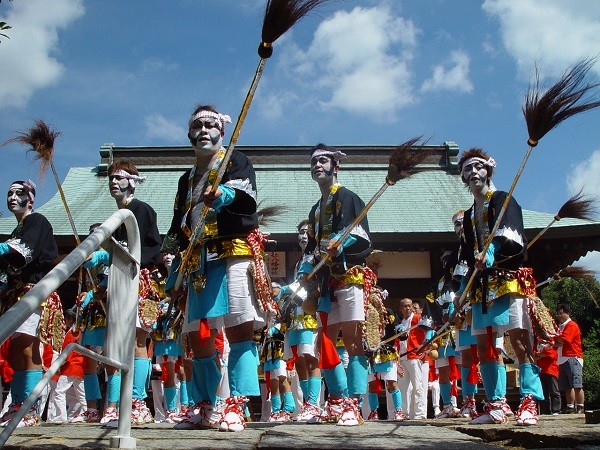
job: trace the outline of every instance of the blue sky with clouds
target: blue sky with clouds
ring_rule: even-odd
[[[421,0],[331,0],[306,17],[275,43],[273,57],[269,59],[239,139],[238,145],[311,145],[316,143],[394,145],[421,134],[435,144],[452,139],[463,150],[476,146],[491,152],[498,164],[494,181],[501,189],[509,187],[526,150],[526,130],[521,108],[536,67],[545,85],[551,84],[565,69],[581,59],[600,54],[600,3],[596,0]],[[259,43],[265,0],[179,0],[163,1],[1,0],[0,19],[13,27],[6,32],[11,39],[0,38],[0,142],[31,126],[38,117],[62,133],[56,144],[54,160],[62,179],[71,166],[95,166],[99,160],[98,148],[106,142],[130,146],[187,145],[186,124],[190,112],[197,103],[211,103],[236,119],[259,60],[256,50]],[[573,117],[545,136],[532,155],[514,194],[524,208],[553,213],[580,187],[588,194],[600,194],[600,110]],[[25,155],[25,149],[15,144],[0,149],[0,177],[6,181],[27,176],[37,182],[37,164]],[[39,188],[38,204],[46,201],[57,191],[50,174]],[[590,81],[600,80],[600,62],[592,69]]]

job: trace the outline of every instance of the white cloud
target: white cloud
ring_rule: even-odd
[[[469,78],[469,73],[470,57],[463,51],[456,50],[452,52],[448,61],[444,64],[434,66],[432,77],[424,81],[421,88],[422,92],[448,90],[462,92],[472,92],[473,86]]]
[[[600,149],[593,151],[589,159],[580,163],[575,166],[567,177],[567,182],[570,192],[574,194],[582,190],[585,195],[600,197],[600,177],[597,176],[600,172]]]
[[[295,74],[304,79],[311,79],[311,89],[320,89],[328,93],[328,99],[320,104],[325,108],[333,108],[353,113],[370,114],[376,117],[392,120],[395,113],[400,109],[416,102],[411,80],[412,76],[410,66],[419,31],[410,20],[394,16],[387,6],[370,8],[356,7],[351,11],[339,11],[318,26],[309,49],[305,53],[299,50],[295,52],[293,64]]]
[[[554,75],[580,59],[596,56],[600,47],[600,3],[596,0],[486,0],[482,7],[485,12],[499,19],[503,45],[516,61],[520,75],[526,79],[530,78],[535,63],[543,76]],[[600,64],[594,68],[600,73]]]
[[[2,81],[0,85],[0,103],[4,107],[10,106],[23,107],[36,91],[56,83],[66,69],[54,56],[59,53],[58,40],[58,30],[65,28],[84,14],[84,8],[81,0],[53,0],[51,7],[45,0],[28,0],[9,3],[10,7],[5,20],[12,28],[10,32],[10,40],[3,40],[0,50],[0,62]]]
[[[144,120],[146,128],[146,136],[152,139],[157,139],[168,142],[180,142],[187,134],[187,130],[178,124],[178,122],[170,120],[159,114],[152,114],[145,117]]]

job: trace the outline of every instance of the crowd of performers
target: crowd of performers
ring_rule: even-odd
[[[526,248],[521,209],[512,197],[496,231],[490,236],[506,195],[491,183],[495,161],[479,148],[464,152],[459,161],[462,179],[473,195],[473,205],[452,218],[459,241],[455,250],[443,258],[444,274],[434,298],[444,312],[441,324],[452,321],[446,332],[438,334],[409,298],[401,300],[399,312],[385,307],[387,292],[378,286],[376,273],[365,264],[372,249],[367,219],[355,220],[365,205],[358,195],[341,185],[337,176],[345,154],[320,143],[310,154],[310,171],[322,194],[297,228],[302,255],[290,280],[272,283],[263,260],[266,236],[258,230],[256,178],[252,164],[243,153],[233,151],[217,189],[211,189],[226,155],[223,145],[225,125],[232,120],[211,106],[199,106],[190,116],[188,135],[196,156],[195,165],[179,178],[171,226],[163,241],[158,231],[156,214],[151,206],[135,198],[135,188],[144,181],[131,161],[117,160],[108,169],[109,188],[118,208],[130,209],[138,221],[142,246],[139,297],[133,377],[132,424],[141,425],[154,420],[146,401],[146,388],[153,365],[162,373],[154,411],[177,429],[211,428],[226,431],[242,431],[246,425],[249,397],[261,396],[259,372],[264,373],[263,405],[272,405],[262,416],[272,422],[296,421],[354,426],[379,417],[379,397],[385,388],[389,420],[423,419],[427,413],[428,353],[437,353],[433,371],[438,373],[441,402],[434,402],[436,418],[465,417],[476,423],[505,423],[512,415],[517,425],[537,424],[537,403],[544,398],[539,371],[533,360],[533,337],[529,301],[535,285],[530,269],[522,267]],[[71,337],[63,342],[61,301],[55,292],[3,346],[3,378],[10,381],[10,401],[0,421],[8,423],[42,376],[41,348],[53,346],[56,353],[66,343],[78,340],[85,346],[102,353],[106,332],[107,284],[110,248],[96,250],[84,265],[94,280],[66,316]],[[8,191],[8,208],[19,222],[10,239],[0,245],[2,307],[5,311],[52,268],[58,252],[48,220],[33,210],[36,189],[30,181],[14,181]],[[118,368],[103,366],[104,396],[101,389],[98,364],[92,359],[80,358],[79,384],[70,381],[67,387],[84,385],[85,404],[78,411],[69,411],[68,420],[116,426],[119,417],[120,375]],[[506,402],[506,371],[501,351],[506,333],[518,359],[521,402],[514,413]],[[39,401],[27,413],[19,426],[32,426],[40,424]],[[482,381],[486,398],[483,409],[475,403],[478,382]],[[473,269],[479,273],[469,292],[462,295]],[[53,407],[52,416],[65,421],[64,408]],[[457,405],[455,387],[459,378],[463,401]],[[114,239],[126,245],[126,234],[117,232]],[[488,239],[493,243],[482,253]]]

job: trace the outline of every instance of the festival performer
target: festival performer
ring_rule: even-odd
[[[102,355],[105,340],[107,319],[106,300],[106,293],[108,278],[108,264],[100,264],[88,270],[95,281],[95,291],[91,285],[86,286],[88,290],[78,295],[77,306],[79,313],[75,327],[81,331],[81,345]],[[102,417],[98,409],[98,403],[103,399],[98,376],[98,360],[84,356],[84,386],[87,408],[82,417],[86,423],[106,422],[117,418],[115,407],[106,410]],[[89,226],[90,235],[102,223],[96,223]]]
[[[398,383],[398,341],[396,339],[391,342],[383,345],[374,352],[366,352],[369,360],[368,389],[368,401],[370,412],[368,416],[368,420],[378,420],[379,396],[381,389],[381,382],[384,382],[385,388],[393,403],[393,414],[389,419],[395,421],[402,421],[407,420],[402,408],[402,397]],[[385,330],[383,334],[383,340],[390,338],[396,334],[396,329],[399,324],[399,319],[394,311],[390,308],[385,308],[386,320]],[[377,295],[381,297],[381,305],[389,293],[378,287],[374,287],[370,296]]]
[[[264,314],[271,300],[271,284],[264,270],[262,237],[257,228],[255,173],[251,163],[244,154],[234,150],[218,188],[213,193],[211,188],[225,154],[223,143],[225,124],[231,122],[230,117],[219,113],[212,105],[201,105],[194,110],[190,118],[188,135],[196,156],[195,166],[179,179],[172,223],[163,245],[163,251],[177,255],[166,285],[173,298],[179,298],[183,293],[174,289],[182,261],[180,253],[192,246],[194,260],[190,267],[183,268],[182,275],[187,286],[187,300],[185,304],[185,321],[183,328],[194,355],[192,381],[195,385],[197,413],[185,418],[176,428],[210,427],[228,431],[240,431],[245,428],[244,405],[248,396],[260,395],[257,370],[258,360],[257,348],[253,340],[253,331],[265,326]],[[231,396],[225,400],[225,410],[217,406],[217,390],[221,377],[220,359],[215,346],[215,338],[219,329],[224,326],[230,348],[228,366],[229,384]],[[201,229],[199,241],[189,242],[198,225]],[[199,224],[204,204],[209,208],[204,221]],[[266,287],[255,294],[253,286]]]
[[[465,241],[463,254],[470,267],[481,271],[477,286],[469,293],[472,306],[472,332],[476,337],[481,374],[487,399],[485,413],[472,420],[472,424],[493,423],[503,423],[507,421],[506,392],[506,367],[499,362],[495,339],[507,332],[519,363],[521,403],[516,416],[516,425],[533,425],[537,423],[537,401],[544,398],[538,368],[532,359],[531,325],[527,296],[532,295],[535,284],[530,270],[521,267],[525,255],[526,245],[521,208],[512,196],[494,236],[489,235],[496,221],[507,194],[496,189],[492,182],[493,170],[497,163],[482,149],[474,148],[463,152],[459,162],[462,180],[468,187],[474,198],[474,205],[464,213],[463,228]],[[486,253],[482,252],[488,239],[493,239]],[[468,277],[463,277],[465,287]]]
[[[444,409],[438,418],[455,417],[475,418],[477,415],[475,397],[477,392],[478,372],[478,365],[476,339],[471,332],[471,316],[469,313],[462,322],[457,324],[452,333],[454,346],[450,345],[452,341],[446,337],[439,345],[439,357],[436,363],[440,373],[440,386]],[[437,304],[441,307],[444,321],[454,314],[454,301],[456,294],[460,295],[461,280],[467,274],[468,268],[466,261],[459,259],[463,242],[463,226],[464,210],[458,210],[452,216],[452,221],[455,233],[460,243],[456,248],[442,258],[443,276],[439,283],[438,290],[439,295],[436,299]],[[460,410],[456,411],[451,399],[452,385],[457,374],[461,382],[463,402]],[[454,356],[454,364],[450,359],[446,356]],[[455,373],[459,364],[460,368],[459,374]]]
[[[177,423],[181,421],[177,407],[177,394],[176,377],[177,369],[181,366],[184,353],[182,343],[181,327],[183,319],[183,313],[176,304],[176,301],[162,293],[162,298],[161,302],[160,315],[151,334],[154,345],[153,352],[156,362],[161,368],[161,377],[164,389],[165,416],[164,423]],[[174,255],[168,254],[163,256],[163,263],[166,269],[170,268]]]
[[[157,319],[161,297],[160,287],[162,277],[156,266],[158,262],[162,240],[158,230],[156,213],[151,206],[134,197],[136,186],[145,181],[145,177],[141,177],[136,167],[130,160],[117,159],[108,169],[108,175],[110,194],[114,198],[119,209],[129,209],[135,216],[139,229],[141,243],[140,280],[138,311],[136,318],[136,337],[133,382],[133,394],[131,418],[132,424],[140,425],[154,421],[145,402],[147,396],[145,387],[150,373],[151,364],[146,347],[146,340]],[[111,427],[117,425],[118,414],[116,409],[120,396],[121,375],[117,368],[107,366],[107,405],[102,422]],[[109,253],[105,250],[97,250],[91,254],[84,266],[89,268],[99,265],[109,265]],[[124,226],[115,232],[115,239],[126,246],[126,237]]]
[[[286,326],[276,314],[270,314],[267,321],[267,325],[262,339],[260,360],[263,365],[263,369],[265,374],[265,380],[270,395],[271,411],[268,422],[288,422],[292,420],[292,416],[295,411],[295,404],[290,380],[287,375],[287,365],[284,356],[284,345]],[[275,297],[281,292],[281,284],[272,281],[273,291],[273,296]]]
[[[322,379],[318,356],[319,352],[317,346],[317,331],[318,325],[316,314],[308,314],[290,297],[292,288],[288,286],[283,286],[278,299],[279,305],[283,308],[281,312],[286,328],[285,336],[284,359],[288,361],[293,360],[298,376],[303,398],[302,410],[292,419],[299,422],[316,423],[321,423],[324,413],[320,406]],[[297,225],[299,246],[304,254],[308,242],[308,236],[309,222],[307,218]],[[294,279],[297,279],[302,259],[296,265],[294,272]]]
[[[363,345],[363,323],[365,319],[365,299],[369,294],[370,288],[376,284],[376,275],[366,266],[365,259],[371,250],[366,216],[338,248],[335,242],[364,208],[364,203],[355,193],[344,187],[337,180],[341,159],[347,155],[323,144],[319,144],[311,149],[311,176],[319,186],[321,197],[311,210],[309,216],[309,239],[299,273],[303,274],[303,283],[308,284],[308,275],[321,259],[326,258],[331,260],[316,276],[321,288],[318,308],[322,329],[321,361],[325,380],[329,390],[328,409],[329,419],[343,426],[353,426],[362,423],[357,397],[367,393],[368,364]],[[336,355],[325,351],[331,349],[340,331],[349,357],[347,373]]]
[[[36,193],[35,186],[32,181],[15,181],[10,185],[7,195],[7,206],[19,223],[7,241],[0,243],[0,313],[4,313],[50,271],[58,254],[58,248],[54,238],[52,226],[44,216],[34,211],[33,207]],[[8,365],[14,372],[10,385],[12,402],[7,411],[0,420],[2,426],[6,426],[17,412],[23,402],[31,393],[42,376],[42,361],[40,353],[40,343],[52,345],[57,350],[61,348],[64,335],[61,300],[55,291],[45,301],[15,332],[10,338],[10,350],[7,356]],[[17,426],[38,426],[41,422],[35,401]]]

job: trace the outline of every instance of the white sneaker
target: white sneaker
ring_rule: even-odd
[[[118,412],[116,408],[112,407],[107,407],[104,412],[104,413],[103,417],[99,420],[99,423],[103,424],[107,424],[112,421],[118,421]]]
[[[344,398],[344,408],[342,412],[341,416],[336,425],[343,426],[354,426],[361,425],[363,421],[358,405],[357,399],[353,398]]]
[[[230,397],[225,400],[225,408],[223,412],[223,416],[219,426],[219,431],[226,431],[235,432],[244,430],[246,426],[243,407],[248,400],[245,396],[237,396],[235,397]]]
[[[222,419],[222,415],[219,408],[214,406],[209,402],[205,401],[198,404],[187,412],[184,418],[175,425],[174,429],[197,429],[212,428],[214,429],[219,428],[219,425]]]
[[[17,428],[39,426],[41,423],[41,419],[37,411],[38,405],[35,401],[17,425]],[[0,426],[5,427],[11,422],[21,406],[21,404],[16,405],[12,404],[7,412],[2,418],[2,422]]]
[[[402,408],[400,408],[395,410],[394,415],[393,421],[403,421],[407,420],[405,413],[404,413]]]
[[[476,404],[474,396],[467,396],[464,400],[463,404],[460,410],[460,415],[461,417],[473,419],[477,417]]]
[[[293,420],[298,422],[315,423],[320,423],[326,419],[326,415],[322,409],[318,406],[308,402],[305,402],[300,412]]]
[[[456,408],[451,404],[447,405],[444,405],[443,409],[440,413],[435,416],[436,419],[453,418],[460,417],[460,409]]]
[[[437,406],[435,406],[434,409],[434,417],[438,416],[441,412],[441,409]]]
[[[344,410],[344,400],[346,400],[342,398],[336,399],[332,399],[330,398],[327,403],[327,417],[326,421],[330,423],[336,423],[339,421]]]
[[[504,411],[503,407],[502,402],[487,402],[483,413],[474,419],[470,421],[470,424],[500,424],[508,422],[508,418]]]
[[[538,421],[537,403],[531,394],[529,394],[523,398],[519,407],[518,411],[516,415],[516,424],[522,426],[527,426],[536,425]]]

